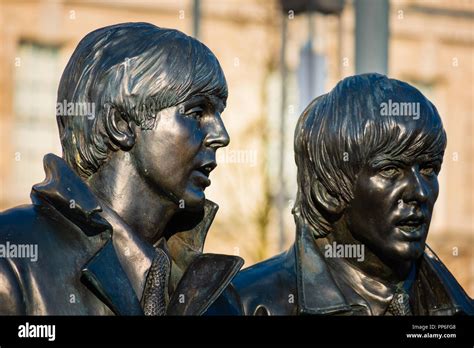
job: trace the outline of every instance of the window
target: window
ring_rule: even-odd
[[[60,77],[59,54],[59,47],[38,44],[30,42],[22,41],[18,46],[15,63],[14,84],[14,117],[10,134],[14,153],[12,157],[12,170],[6,184],[6,201],[14,203],[27,202],[32,185],[43,180],[44,176],[42,161],[45,154],[51,152],[60,153],[60,144],[56,124],[55,109],[57,89]]]

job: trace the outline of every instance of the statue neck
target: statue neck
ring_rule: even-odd
[[[177,210],[177,206],[172,202],[158,193],[150,189],[146,182],[138,173],[129,156],[123,151],[118,151],[113,153],[111,158],[104,164],[86,182],[96,196],[107,204],[135,231],[144,239],[153,244],[161,237],[168,222]]]
[[[413,265],[413,262],[409,260],[405,262],[401,260],[392,262],[380,258],[371,250],[362,243],[354,238],[347,228],[341,224],[337,224],[334,231],[326,237],[328,243],[345,244],[360,246],[363,252],[363,259],[357,258],[345,258],[345,261],[353,268],[363,273],[366,277],[370,277],[390,286],[395,285],[405,280],[408,276]]]

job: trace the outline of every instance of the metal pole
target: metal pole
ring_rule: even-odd
[[[200,33],[200,29],[201,9],[201,4],[200,0],[194,0],[193,3],[193,35],[195,38],[199,38]]]
[[[388,0],[357,0],[355,3],[356,25],[356,74],[372,72],[387,74],[388,70],[388,42],[389,30],[388,25],[389,5]]]
[[[281,40],[280,61],[281,87],[281,101],[280,120],[279,139],[280,143],[279,160],[279,169],[278,173],[279,177],[279,190],[277,199],[277,203],[279,228],[279,249],[283,250],[285,243],[285,238],[284,217],[286,205],[285,200],[286,196],[284,172],[285,150],[286,127],[285,123],[287,95],[286,90],[287,83],[286,54],[287,23],[286,13],[282,13],[282,18]]]
[[[344,45],[344,28],[343,24],[342,13],[339,13],[337,17],[338,25],[338,45],[337,49],[338,69],[338,73],[339,79],[343,79],[343,67],[342,69],[343,63],[343,58],[342,54]]]
[[[308,84],[307,89],[310,93],[311,98],[314,97],[315,86],[315,82],[313,78],[315,76],[315,72],[313,54],[313,46],[314,28],[313,14],[310,10],[307,15],[308,35],[308,39],[307,43],[308,47],[308,73],[309,77],[307,80]]]

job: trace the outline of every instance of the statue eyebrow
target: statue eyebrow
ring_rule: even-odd
[[[431,155],[425,154],[421,154],[423,155],[417,156],[417,160],[429,163],[438,162],[442,162],[443,156],[440,154]]]
[[[431,163],[442,162],[442,155],[438,154],[434,156],[429,155],[425,154],[422,154],[418,156],[403,156],[405,155],[397,156],[390,156],[390,154],[385,154],[383,155],[378,155],[373,159],[369,161],[369,165],[373,167],[380,167],[387,164],[392,163],[399,163],[403,165],[408,165],[414,161],[422,161],[427,163]]]
[[[211,110],[212,112],[217,111],[220,113],[222,113],[226,106],[223,100],[217,96],[211,95],[202,95],[198,94],[193,96],[189,99],[180,104],[184,106],[184,111],[186,111],[196,107],[201,106],[205,109]]]
[[[186,108],[190,108],[201,105],[202,104],[206,104],[207,100],[206,96],[202,95],[195,95],[189,99],[183,102],[183,103]]]
[[[369,165],[373,167],[380,167],[387,164],[392,163],[397,163],[405,165],[408,165],[409,161],[406,157],[402,156],[390,157],[390,155],[384,155],[383,157],[381,156],[377,156],[380,158],[376,158],[369,161]]]
[[[218,97],[214,95],[208,95],[205,97],[209,100],[207,101],[212,104],[215,108],[215,109],[220,110],[221,113],[226,106],[226,105],[225,101]]]

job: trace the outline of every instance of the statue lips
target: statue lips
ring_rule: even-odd
[[[193,171],[193,177],[195,178],[197,185],[202,187],[204,189],[209,186],[210,186],[211,182],[209,178],[210,173],[217,165],[215,161],[210,161],[196,167]]]
[[[406,240],[411,241],[419,241],[424,237],[426,228],[425,217],[422,215],[411,215],[408,217],[400,220],[396,225],[399,230]]]

